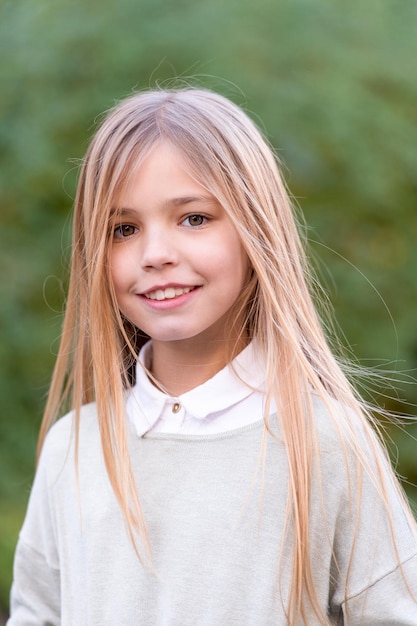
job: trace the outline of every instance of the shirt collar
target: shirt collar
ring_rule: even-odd
[[[171,403],[175,400],[182,404],[187,413],[198,419],[206,419],[208,415],[222,412],[246,398],[255,391],[264,391],[265,385],[265,367],[262,363],[260,352],[256,345],[256,341],[252,341],[233,361],[211,378],[201,385],[175,398],[169,396],[154,386],[149,379],[144,368],[149,360],[151,340],[141,349],[136,368],[136,385],[128,392],[127,403],[127,413],[134,426],[138,436],[142,436],[149,431],[161,416],[167,402]]]

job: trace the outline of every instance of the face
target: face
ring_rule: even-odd
[[[162,143],[154,148],[137,170],[129,187],[118,202],[113,234],[111,261],[111,274],[119,308],[129,320],[152,338],[155,346],[159,342],[192,342],[201,347],[207,342],[232,340],[229,314],[248,278],[249,262],[235,228],[225,212],[212,195],[188,174],[181,154],[172,146]]]

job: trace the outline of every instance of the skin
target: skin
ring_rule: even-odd
[[[177,396],[206,381],[227,364],[231,349],[235,346],[236,336],[232,329],[233,307],[248,278],[249,262],[236,230],[226,213],[214,197],[189,174],[181,153],[168,143],[161,143],[156,146],[138,168],[129,187],[119,200],[115,217],[111,259],[111,273],[119,308],[130,321],[149,335],[153,341],[152,374],[170,394]],[[242,339],[239,349],[245,347]]]

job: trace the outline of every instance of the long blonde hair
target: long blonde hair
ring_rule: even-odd
[[[170,142],[182,153],[192,174],[222,205],[235,225],[253,268],[253,274],[245,294],[245,329],[259,344],[265,358],[268,402],[273,398],[279,407],[280,433],[287,452],[289,468],[288,517],[294,527],[294,559],[291,597],[287,610],[289,624],[306,618],[310,607],[323,625],[329,622],[321,610],[316,596],[310,559],[309,526],[310,490],[317,439],[310,392],[317,394],[330,409],[334,399],[346,408],[336,425],[356,455],[359,469],[366,463],[358,438],[347,417],[349,410],[358,415],[376,460],[375,484],[381,481],[384,453],[369,423],[370,415],[350,384],[330,349],[312,298],[312,281],[291,203],[272,151],[255,125],[241,109],[225,98],[210,91],[187,88],[139,93],[124,100],[107,115],[89,147],[81,169],[74,214],[72,268],[62,338],[39,439],[39,452],[50,426],[64,410],[74,410],[77,444],[81,405],[96,401],[102,445],[108,476],[125,518],[135,549],[141,541],[142,552],[151,551],[128,452],[124,401],[126,388],[134,381],[134,364],[144,336],[119,313],[109,274],[111,246],[111,216],[116,200],[134,171],[156,143],[162,140]]]

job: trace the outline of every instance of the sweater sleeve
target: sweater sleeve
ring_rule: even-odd
[[[330,422],[324,410],[319,404],[317,414],[320,421],[320,465],[315,472],[319,476],[312,495],[318,511],[318,503],[322,502],[320,515],[312,515],[314,529],[315,563],[320,562],[320,550],[325,554],[323,538],[327,535],[331,551],[331,565],[330,572],[322,565],[321,579],[326,575],[330,581],[329,611],[335,622],[350,626],[417,626],[417,525],[407,506],[397,480],[389,462],[376,439],[365,435],[362,424],[354,414],[343,412],[339,430]],[[359,460],[353,448],[345,424],[349,425],[357,438],[362,454]]]
[[[378,625],[391,626],[417,626],[417,602],[413,600],[412,594],[417,595],[417,553],[414,556],[404,562],[365,590],[353,597],[349,598],[343,606],[343,610],[345,617],[345,623],[349,626],[358,626],[364,624],[368,626]]]
[[[11,616],[6,626],[58,626],[60,622],[60,581],[59,570],[50,566],[47,562],[44,555],[28,545],[20,539],[16,550],[14,572],[14,581],[11,592]]]
[[[369,477],[363,476],[363,488],[361,505],[352,530],[352,542],[353,548],[352,559],[347,568],[347,597],[342,603],[342,609],[346,626],[417,626],[417,541],[416,526],[406,513],[400,497],[392,483],[393,478],[387,471],[386,482],[388,493],[389,510],[392,522],[391,529],[386,509]]]
[[[11,614],[6,626],[58,626],[60,622],[60,571],[56,529],[51,484],[56,481],[59,470],[62,469],[62,450],[55,436],[48,436],[40,460],[31,493],[24,523],[20,533],[15,555],[13,581],[10,604]],[[60,457],[61,461],[56,461]]]

